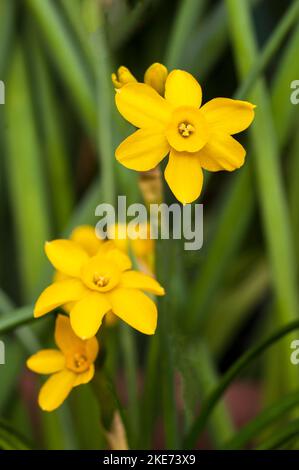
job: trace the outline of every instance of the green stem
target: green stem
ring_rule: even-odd
[[[128,325],[123,324],[121,327],[121,339],[124,358],[124,362],[126,377],[126,384],[128,395],[128,412],[130,419],[130,427],[131,447],[136,449],[136,444],[138,440],[138,433],[140,429],[140,422],[138,400],[138,366],[136,356],[136,352],[135,343],[133,335],[134,333]]]
[[[7,332],[12,330],[24,324],[26,324],[34,320],[33,313],[33,306],[26,306],[15,310],[0,317],[0,334],[2,335]]]
[[[208,396],[211,391],[215,388],[218,382],[218,375],[217,373],[209,351],[205,342],[199,341],[196,347],[196,360],[194,361],[197,371],[197,378],[200,390],[204,392],[203,395]],[[212,440],[215,448],[219,448],[227,439],[233,435],[234,429],[229,413],[224,402],[222,400],[215,408],[210,420],[210,431]]]

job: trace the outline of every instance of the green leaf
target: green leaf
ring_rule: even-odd
[[[195,420],[185,440],[185,447],[191,449],[195,446],[198,438],[205,426],[215,406],[227,388],[240,373],[254,360],[258,357],[266,350],[279,340],[294,331],[299,329],[299,319],[282,327],[277,331],[250,349],[237,360],[222,377],[220,381],[213,391],[207,396],[202,405],[200,415]]]
[[[29,446],[24,437],[20,435],[20,434],[17,430],[13,429],[11,425],[7,422],[1,419],[0,422],[0,449],[5,450],[29,450]]]
[[[259,446],[258,445],[257,450],[271,450],[278,449],[290,442],[295,438],[297,438],[299,434],[299,418],[286,425],[279,431],[276,430],[270,438],[269,438]]]

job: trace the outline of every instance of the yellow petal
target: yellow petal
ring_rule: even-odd
[[[95,368],[93,364],[91,364],[88,370],[82,373],[78,374],[77,375],[75,380],[74,387],[84,384],[88,383],[89,382],[93,379],[95,371]]]
[[[151,335],[155,333],[157,322],[157,309],[155,303],[141,291],[135,289],[117,288],[108,293],[112,306],[112,311],[120,318],[134,328],[143,333]]]
[[[169,145],[163,132],[156,128],[150,128],[146,129],[140,129],[131,135],[122,142],[116,150],[116,159],[127,168],[139,171],[147,171],[157,166],[160,162],[167,154],[169,151]]]
[[[135,271],[127,271],[122,273],[121,280],[119,286],[126,288],[131,288],[144,290],[154,294],[160,296],[165,294],[164,288],[153,278],[141,272]]]
[[[204,148],[198,152],[200,165],[205,169],[211,171],[217,171],[221,170],[232,171],[239,168],[243,165],[246,154],[244,147],[232,137],[226,134],[215,134]]]
[[[77,301],[88,292],[81,281],[76,279],[69,279],[67,280],[53,283],[42,292],[37,301],[34,308],[34,317],[39,317],[68,302]]]
[[[168,76],[166,81],[165,88],[165,99],[170,103],[176,107],[185,106],[200,107],[202,100],[202,91],[201,87],[197,81],[190,73],[180,70],[173,70]]]
[[[170,153],[169,161],[165,171],[165,178],[170,188],[178,200],[184,204],[190,203],[197,199],[200,195],[203,183],[203,174],[197,154],[191,154],[187,152],[178,152],[173,149]]]
[[[60,350],[65,354],[70,354],[74,351],[80,350],[85,347],[84,341],[77,336],[74,332],[71,326],[70,319],[65,315],[58,315],[56,320],[55,329],[55,341]]]
[[[86,354],[88,359],[91,363],[95,361],[98,355],[99,349],[99,343],[96,337],[93,337],[85,341],[85,348]]]
[[[92,293],[76,303],[70,313],[70,317],[71,325],[76,335],[83,339],[94,337],[101,325],[104,316],[111,308],[109,301],[105,294],[96,293]]]
[[[249,127],[254,118],[254,110],[255,106],[248,102],[224,98],[215,98],[205,104],[201,109],[210,125],[213,127],[215,132],[226,133],[232,135],[240,132]]]
[[[56,373],[49,378],[42,387],[40,391],[38,399],[39,405],[44,411],[52,411],[59,407],[67,397],[71,391],[74,385],[76,378],[76,374],[66,369]]]
[[[54,267],[59,271],[72,277],[79,277],[82,265],[87,261],[89,257],[83,248],[78,244],[73,241],[60,239],[61,240],[55,240],[51,242],[46,242],[45,247],[45,251],[48,258]]]
[[[26,363],[28,368],[33,371],[37,373],[44,374],[51,374],[59,371],[63,369],[65,365],[65,358],[61,351],[53,349],[46,349],[40,351],[29,358]]]
[[[156,90],[159,94],[163,96],[164,95],[166,78],[167,78],[168,72],[167,68],[162,64],[160,63],[153,63],[146,71],[144,77],[144,82]]]
[[[115,98],[118,110],[124,118],[138,128],[157,127],[164,128],[166,124],[169,120],[171,115],[171,106],[152,88],[145,84],[139,83],[129,83],[117,91]]]
[[[112,78],[112,82],[115,88],[120,88],[126,84],[132,82],[137,82],[136,78],[135,78],[127,67],[121,66],[117,69],[117,73],[112,73],[111,78]]]
[[[70,237],[72,241],[74,241],[80,245],[88,254],[90,256],[94,256],[97,252],[103,243],[103,240],[99,239],[96,234],[93,226],[86,225],[82,225],[73,230]]]
[[[129,256],[119,249],[115,248],[114,249],[108,250],[105,254],[105,261],[112,263],[115,263],[119,269],[119,270],[124,271],[130,269],[132,265],[132,263],[129,257]]]

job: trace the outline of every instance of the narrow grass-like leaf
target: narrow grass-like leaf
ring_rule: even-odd
[[[266,242],[270,261],[280,324],[286,323],[298,317],[298,304],[297,273],[291,229],[285,192],[283,185],[279,162],[279,148],[271,112],[270,101],[264,83],[261,79],[257,84],[250,98],[257,106],[256,117],[251,129],[253,153],[259,193],[259,200],[262,212]],[[244,78],[255,60],[257,49],[251,20],[248,0],[227,0],[231,35],[239,75]],[[298,373],[286,358],[283,366],[285,373],[284,381],[286,390],[298,385]],[[289,344],[284,344],[284,352],[288,354]]]
[[[6,103],[5,109],[6,115],[6,141],[7,145],[6,162],[7,177],[9,182],[10,198],[16,232],[16,240],[19,259],[23,298],[30,301],[36,293],[36,286],[44,260],[43,247],[44,241],[48,239],[50,233],[46,187],[44,176],[41,165],[41,154],[37,137],[28,81],[23,52],[18,45],[14,52],[12,64],[7,84]]]
[[[41,146],[45,155],[47,171],[49,175],[50,190],[55,220],[55,226],[60,231],[63,229],[70,214],[73,205],[74,197],[70,172],[70,163],[65,140],[63,133],[63,125],[61,117],[58,111],[58,104],[54,92],[52,83],[50,79],[49,70],[43,56],[43,52],[39,45],[35,36],[29,32],[28,43],[30,46],[30,62],[32,73],[31,77],[35,85],[35,95],[40,127],[41,139]]]
[[[94,135],[94,128],[96,120],[96,112],[94,104],[93,91],[93,81],[89,71],[84,66],[68,32],[65,26],[54,2],[47,0],[39,1],[41,0],[26,0],[26,4],[39,26],[48,48],[51,54],[52,59],[57,68],[60,75],[65,84],[67,90],[70,94],[79,116],[91,134]]]
[[[189,35],[206,7],[207,1],[205,0],[186,0],[178,4],[178,11],[176,15],[168,43],[168,47],[166,53],[166,64],[169,69],[180,66],[181,60],[184,55],[185,48],[187,47]]]
[[[287,324],[287,325],[282,327],[272,335],[261,341],[255,346],[250,349],[237,360],[222,377],[220,381],[213,391],[206,398],[202,404],[200,414],[199,414],[187,435],[184,443],[186,447],[192,449],[195,445],[200,434],[203,430],[215,406],[227,388],[240,373],[254,360],[279,340],[289,334],[299,329],[299,320]]]
[[[282,398],[261,412],[258,416],[243,427],[224,447],[226,449],[234,449],[232,450],[241,449],[246,444],[256,440],[260,433],[272,424],[282,418],[291,410],[299,405],[299,390]]]
[[[257,448],[257,450],[271,450],[278,449],[284,446],[288,443],[294,440],[294,438],[297,438],[299,434],[299,419],[297,419],[284,426],[283,428],[279,430],[274,432],[273,435],[260,445]]]

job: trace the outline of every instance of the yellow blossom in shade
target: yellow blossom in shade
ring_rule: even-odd
[[[34,316],[39,317],[44,315],[56,308],[69,302],[74,303],[70,313],[71,326],[76,334],[82,339],[86,339],[95,335],[100,327],[104,316],[110,311],[134,328],[145,334],[154,334],[157,322],[157,309],[155,303],[141,291],[145,291],[158,295],[164,295],[164,290],[156,280],[149,276],[137,271],[131,270],[131,262],[129,257],[119,250],[110,246],[110,242],[104,243],[95,256],[89,256],[79,244],[70,240],[55,240],[45,244],[45,253],[55,269],[70,277],[65,280],[55,282],[45,289],[36,302],[34,309]]]
[[[192,75],[182,70],[174,70],[168,75],[165,85],[165,98],[161,97],[152,87],[141,83],[130,83],[117,90],[115,99],[117,108],[124,118],[139,129],[122,142],[116,150],[116,157],[119,162],[128,168],[138,171],[147,171],[156,167],[169,153],[169,159],[165,172],[165,179],[177,199],[183,203],[191,203],[199,197],[203,183],[203,169],[210,171],[232,171],[242,166],[245,158],[246,152],[242,145],[231,136],[246,129],[254,119],[254,110],[255,106],[248,102],[224,98],[217,98],[213,99],[202,106],[202,91],[200,85]]]
[[[150,66],[149,66],[144,75],[144,83],[145,83],[157,91],[160,95],[164,95],[165,85],[166,80],[168,73],[167,68],[162,64],[156,62]],[[126,84],[134,82],[137,83],[137,80],[127,67],[122,66],[118,68],[117,73],[113,73],[111,77],[112,78],[112,82],[115,88],[118,89],[122,88]]]
[[[50,378],[45,382],[40,391],[38,401],[41,408],[45,411],[53,411],[61,405],[74,387],[90,382],[94,375],[94,362],[98,354],[99,347],[97,339],[94,337],[84,341],[76,336],[73,331],[70,324],[69,318],[63,315],[58,315],[55,328],[55,342],[59,349],[48,349],[42,350],[30,357],[27,361],[27,367],[34,372],[41,374],[52,374]]]

